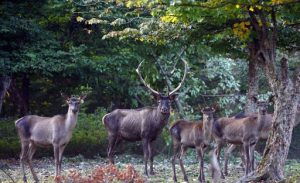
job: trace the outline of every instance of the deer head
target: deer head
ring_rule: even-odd
[[[78,112],[80,107],[80,104],[82,104],[87,95],[85,94],[80,95],[82,96],[77,97],[72,95],[71,97],[68,96],[62,93],[61,94],[64,98],[69,107],[69,111],[70,109],[74,114]]]
[[[257,104],[258,112],[263,115],[265,115],[267,112],[268,107],[269,103],[273,102],[274,101],[274,97],[272,94],[267,101],[258,100],[257,97],[253,96],[252,98],[255,103]]]
[[[169,114],[170,112],[171,101],[175,100],[177,94],[175,94],[180,88],[182,85],[186,77],[187,69],[187,62],[183,59],[181,58],[183,61],[185,65],[185,68],[183,77],[181,81],[177,87],[166,95],[166,96],[159,92],[155,90],[148,84],[145,81],[141,75],[139,70],[143,61],[141,62],[140,63],[137,68],[136,71],[139,77],[142,82],[151,92],[154,97],[158,102],[158,108],[162,114]]]
[[[203,113],[203,121],[211,121],[213,118],[213,114],[215,111],[215,109],[214,108],[206,107],[200,111]]]

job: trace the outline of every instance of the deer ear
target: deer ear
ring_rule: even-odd
[[[67,101],[69,101],[70,97],[65,94],[61,92],[61,96]]]
[[[86,99],[87,94],[82,94],[79,98],[81,103],[84,103],[85,97]]]
[[[204,111],[205,108],[201,108],[203,109],[199,108],[202,110],[199,110],[203,113],[205,113],[205,109]]]
[[[173,94],[169,95],[169,97],[170,100],[175,100],[175,98],[176,98],[178,94]]]
[[[256,96],[252,96],[251,99],[256,103],[258,100]]]
[[[269,100],[268,98],[269,103],[275,103],[275,98],[276,100],[275,95],[272,94],[269,98]]]
[[[215,109],[213,108],[211,108],[213,114],[215,111]]]
[[[152,96],[153,96],[155,100],[159,100],[161,98],[161,94],[159,94],[152,92]]]

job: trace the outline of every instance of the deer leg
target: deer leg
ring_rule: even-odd
[[[254,154],[255,148],[257,140],[255,141],[252,143],[251,142],[249,150],[250,152],[249,151],[250,162],[250,170],[251,172],[254,171],[254,159],[255,161]]]
[[[218,142],[217,147],[215,151],[217,156],[218,162],[220,162],[220,154],[221,150],[224,145],[223,143],[219,143]]]
[[[39,181],[35,172],[34,171],[32,164],[32,160],[33,156],[36,151],[36,146],[32,143],[29,144],[28,158],[28,162],[30,169],[31,172],[36,183],[37,182]]]
[[[249,145],[250,144],[247,143],[243,144],[244,150],[244,154],[246,162],[245,168],[246,166],[245,173],[246,177],[249,173],[250,160],[249,149]]]
[[[213,151],[213,153],[215,153],[217,157],[217,160],[220,167],[220,152],[222,148],[224,145],[223,143],[218,143],[217,146]],[[221,178],[224,179],[225,179],[225,177],[222,170],[220,170]]]
[[[61,171],[62,157],[62,155],[66,146],[67,145],[62,145],[59,149],[59,166],[58,167],[60,173]]]
[[[224,151],[224,173],[227,177],[228,173],[228,160],[229,156],[236,147],[236,145],[232,144]]]
[[[181,153],[180,151],[179,161],[182,173],[183,173],[184,179],[187,183],[188,181],[188,180],[185,169],[184,168],[183,161],[182,160],[185,153],[187,149],[188,148],[182,145],[181,146]]]
[[[144,167],[145,165],[144,170],[144,174],[148,176],[147,165],[147,164],[149,157],[149,151],[148,147],[149,143],[148,139],[144,138],[143,141],[143,145],[144,159]]]
[[[203,154],[203,149],[201,147],[197,147],[197,151],[199,163],[199,174],[198,178],[199,182],[201,182],[205,183],[204,170],[203,171],[204,167]]]
[[[20,163],[23,174],[23,181],[26,182],[27,182],[27,180],[26,176],[24,163],[28,158],[28,152],[29,146],[29,142],[25,141],[21,141],[21,150],[20,159]]]
[[[59,170],[59,145],[55,144],[53,145],[54,153],[55,167],[55,174],[56,178],[60,173]]]
[[[174,141],[173,139],[173,150],[174,154],[172,158],[172,163],[173,177],[173,181],[176,182],[177,182],[176,172],[175,167],[176,161],[176,157],[178,158],[179,156],[180,144],[175,142]]]
[[[154,156],[153,153],[153,149],[154,141],[152,141],[148,144],[149,158],[150,162],[149,160],[150,164],[150,175],[154,175],[153,166],[153,160]]]
[[[114,135],[109,135],[108,139],[109,139],[107,154],[109,161],[109,163],[114,164],[114,160],[113,155],[114,148],[117,142],[117,135],[113,134]]]

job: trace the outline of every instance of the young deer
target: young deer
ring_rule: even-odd
[[[254,99],[257,104],[259,108],[259,112],[258,115],[251,115],[244,118],[234,119],[236,118],[219,118],[216,122],[214,128],[214,135],[218,145],[216,150],[219,157],[220,151],[224,144],[228,143],[236,145],[243,145],[244,158],[245,162],[245,174],[247,175],[254,170],[254,152],[255,146],[258,140],[262,136],[266,136],[265,130],[270,127],[269,123],[269,119],[273,118],[266,113],[266,107],[269,102],[262,101],[258,101],[254,96]],[[227,156],[224,164],[227,166]],[[227,171],[227,168],[224,170]]]
[[[263,125],[262,130],[261,128],[259,139],[263,140],[267,140],[269,133],[271,129],[272,124],[272,120],[273,114],[266,113],[267,108],[268,106],[268,102],[266,101],[264,102],[258,102],[258,106],[257,104],[258,110],[258,114],[257,113],[253,114],[249,114],[248,116],[254,115],[255,116],[259,115],[260,114],[262,118],[261,118]],[[237,146],[238,145],[232,144],[224,151],[224,174],[227,175],[228,175],[228,157]],[[294,127],[298,125],[300,122],[300,102],[299,100],[297,111],[295,120]],[[241,117],[243,118],[246,117],[245,115]],[[241,150],[241,154],[243,154],[242,149]],[[242,156],[242,160],[244,163],[244,160]]]
[[[199,161],[199,174],[198,178],[199,182],[205,182],[204,171],[203,172],[204,166],[204,161],[203,157],[205,148],[209,145],[212,140],[212,133],[211,135],[214,120],[213,116],[214,110],[209,108],[202,109],[203,117],[203,122],[201,121],[195,122],[191,122],[183,120],[179,120],[174,123],[170,128],[170,133],[172,138],[174,155],[173,155],[172,159],[173,179],[175,183],[177,180],[175,168],[175,164],[176,158],[178,158],[183,175],[185,181],[189,181],[188,180],[184,167],[182,159],[184,154],[188,148],[195,148],[197,152]],[[211,161],[214,162],[216,161]]]
[[[20,140],[21,144],[21,148],[20,163],[22,171],[24,176],[23,178],[24,182],[27,182],[24,164],[26,160],[28,163],[35,182],[38,182],[38,179],[32,165],[32,158],[38,146],[41,147],[53,146],[54,151],[55,167],[55,174],[56,176],[60,175],[61,167],[62,155],[64,150],[66,146],[70,140],[72,135],[72,131],[76,125],[80,105],[85,100],[86,95],[78,97],[65,97],[68,104],[69,105],[67,115],[56,115],[52,117],[43,117],[35,115],[28,115],[18,119],[15,123]]]

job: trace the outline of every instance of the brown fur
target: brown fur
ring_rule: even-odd
[[[175,164],[176,158],[178,158],[183,175],[185,181],[189,181],[188,180],[184,167],[182,159],[188,147],[189,148],[195,148],[197,152],[199,161],[199,173],[198,180],[201,182],[205,182],[204,171],[204,161],[203,157],[205,148],[209,145],[212,139],[211,135],[213,124],[214,119],[213,118],[213,112],[208,112],[203,114],[203,121],[192,122],[184,120],[179,120],[174,123],[170,128],[170,133],[172,138],[173,144],[173,148],[174,154],[172,158],[173,180],[177,182],[176,172],[175,168]]]
[[[228,157],[231,152],[235,149],[236,145],[243,145],[243,149],[241,154],[243,154],[242,160],[246,167],[246,172],[245,170],[246,176],[249,172],[254,170],[254,151],[256,142],[260,139],[267,139],[272,123],[272,114],[266,113],[269,102],[272,98],[269,99],[269,101],[258,101],[255,97],[254,99],[257,104],[258,108],[258,113],[245,115],[244,118],[238,118],[238,119],[234,117],[230,118],[224,118],[229,122],[227,126],[222,128],[228,128],[227,135],[224,139],[227,139],[224,141],[219,143],[218,148],[218,155],[220,152],[221,148],[226,142],[232,144],[225,150],[224,157],[224,162],[225,175],[229,174],[228,173]]]
[[[61,168],[62,155],[65,147],[71,139],[72,135],[72,131],[76,125],[79,107],[81,102],[86,97],[84,96],[77,99],[73,97],[68,99],[69,107],[67,115],[58,115],[51,117],[43,117],[35,115],[31,115],[25,116],[19,119],[15,122],[16,128],[20,139],[21,145],[21,150],[20,161],[21,167],[23,174],[23,179],[26,183],[26,177],[24,164],[26,160],[28,163],[35,182],[38,182],[38,178],[33,169],[32,162],[32,158],[35,152],[37,147],[42,147],[53,146],[54,151],[55,165],[56,168],[55,173],[56,177],[60,174]]]
[[[154,141],[161,132],[164,127],[167,123],[169,118],[170,112],[170,101],[175,99],[175,95],[169,96],[163,96],[159,94],[158,99],[159,97],[159,103],[157,107],[148,107],[137,109],[117,109],[107,114],[103,117],[102,121],[105,126],[108,133],[108,138],[109,142],[108,147],[108,152],[107,152],[110,163],[114,163],[113,153],[116,146],[121,140],[134,141],[141,141],[142,139],[143,145],[144,158],[145,170],[145,174],[148,175],[147,164],[148,160],[150,163],[150,174],[154,174],[153,169],[153,150],[152,145]]]
[[[261,130],[262,126],[257,119],[257,117],[248,117],[240,119],[225,118],[221,118],[216,121],[220,126],[222,130],[222,134],[223,134],[221,137],[216,135],[215,139],[218,145],[217,150],[218,157],[220,155],[220,151],[223,145],[227,143],[235,144],[239,144],[243,145],[244,150],[245,154],[246,165],[246,169],[245,173],[247,174],[251,171],[253,171],[254,167],[253,168],[252,164],[254,153],[254,149],[257,142],[259,138],[259,131]]]

